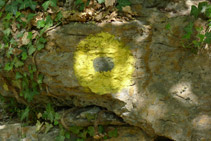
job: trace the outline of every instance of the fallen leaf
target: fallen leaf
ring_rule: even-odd
[[[38,113],[37,116],[38,120],[39,119],[42,117],[42,113]]]
[[[105,0],[105,5],[106,7],[113,6],[116,0]]]
[[[122,7],[122,11],[126,13],[133,14],[133,13],[130,6],[124,6],[126,7]]]
[[[35,39],[39,34],[39,32],[35,30],[32,30],[32,35],[33,33],[32,39]]]
[[[103,16],[102,12],[99,13],[99,14],[95,16],[95,20],[98,21],[102,20]]]
[[[25,17],[21,17],[21,19],[23,22],[27,22],[27,19]]]
[[[17,31],[17,25],[14,21],[11,26],[12,26],[12,31],[15,32]]]
[[[14,55],[20,55],[22,52],[22,50],[17,48],[14,48],[12,51]]]
[[[31,40],[27,38],[28,36],[28,32],[25,32],[21,40],[23,45],[27,45],[30,41]]]

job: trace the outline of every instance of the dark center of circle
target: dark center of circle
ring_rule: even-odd
[[[97,57],[99,58],[95,58],[93,61],[93,66],[95,70],[95,71],[100,72],[104,72],[111,71],[112,70],[114,66],[113,59],[109,57]]]

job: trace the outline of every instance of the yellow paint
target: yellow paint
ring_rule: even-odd
[[[118,40],[112,35],[108,33],[103,32],[95,35],[91,35],[89,36],[85,39],[80,42],[77,47],[77,50],[74,55],[74,68],[75,74],[79,82],[83,87],[88,88],[94,93],[102,95],[102,94],[115,93],[124,88],[128,86],[132,83],[131,77],[134,70],[134,59],[128,46],[127,48],[123,43]],[[103,72],[96,72],[93,66],[93,60],[99,57],[109,57],[113,59],[114,67],[111,71]]]

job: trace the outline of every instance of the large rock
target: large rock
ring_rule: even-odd
[[[72,23],[56,29],[48,33],[49,37],[49,41],[46,46],[46,49],[38,53],[35,58],[39,70],[44,76],[45,90],[41,96],[48,96],[58,98],[59,105],[72,105],[84,107],[84,106],[95,105],[103,107],[113,112],[120,117],[127,123],[134,126],[142,128],[145,132],[153,137],[157,135],[164,136],[177,141],[188,141],[211,140],[211,113],[210,109],[211,105],[211,53],[207,52],[195,54],[188,50],[183,49],[181,45],[181,39],[184,27],[187,23],[187,17],[177,15],[183,14],[188,11],[183,12],[176,9],[176,13],[164,13],[154,8],[146,9],[141,9],[142,6],[137,4],[132,7],[138,13],[138,19],[132,22],[126,23],[92,24]],[[76,48],[80,41],[85,39],[89,34],[95,34],[101,32],[107,32],[113,35],[120,40],[126,45],[131,47],[132,54],[135,59],[134,66],[135,70],[131,79],[135,82],[133,84],[120,90],[118,93],[111,93],[104,95],[95,94],[80,85],[74,71],[74,55]],[[12,95],[7,91],[0,85],[1,93],[5,95]],[[171,26],[171,30],[165,30],[165,27],[169,22]],[[1,78],[0,83],[4,81]],[[39,96],[36,98],[39,100]]]

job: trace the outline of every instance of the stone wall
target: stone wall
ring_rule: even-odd
[[[190,51],[183,48],[180,43],[184,27],[187,23],[189,17],[187,15],[190,11],[190,4],[196,4],[196,0],[192,2],[188,1],[165,0],[161,5],[159,0],[141,1],[133,0],[132,10],[137,13],[136,20],[125,23],[116,22],[103,24],[73,23],[59,27],[48,33],[49,40],[44,50],[38,53],[35,58],[38,69],[45,76],[44,79],[45,88],[42,94],[46,99],[46,101],[36,96],[37,102],[47,103],[52,97],[57,98],[55,105],[64,105],[84,107],[91,105],[96,105],[107,109],[123,119],[126,123],[140,128],[150,136],[154,137],[158,135],[167,137],[174,140],[181,141],[188,141],[211,140],[211,113],[210,109],[211,105],[211,54],[208,52],[194,54]],[[110,93],[103,95],[96,94],[80,85],[74,71],[74,56],[78,43],[91,34],[96,34],[101,32],[106,32],[113,35],[127,46],[129,46],[132,54],[135,59],[134,72],[132,76],[133,84],[122,89],[116,93]],[[4,89],[2,84],[0,88],[2,95],[12,95],[12,93]],[[171,25],[171,31],[165,29],[166,23]],[[1,78],[0,83],[4,83]]]

